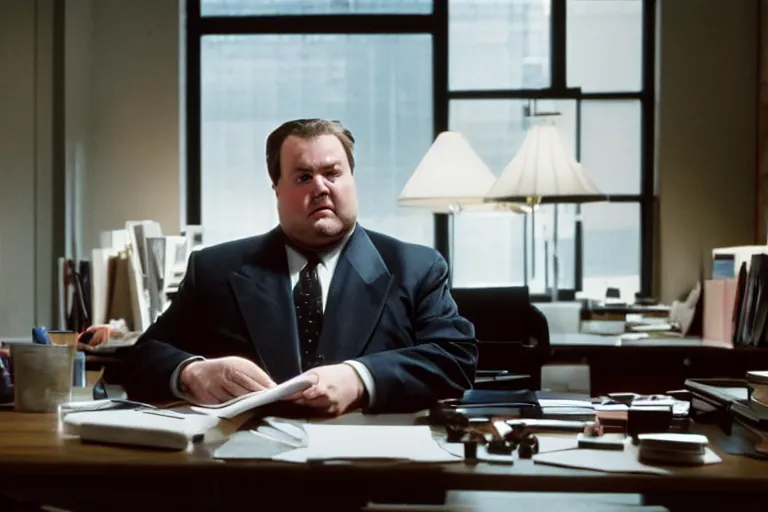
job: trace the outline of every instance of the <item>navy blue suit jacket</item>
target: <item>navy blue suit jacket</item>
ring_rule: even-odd
[[[445,260],[433,249],[404,242],[357,226],[341,253],[329,289],[318,350],[324,364],[332,364],[355,358],[369,369],[375,385],[375,399],[369,412],[412,411],[428,407],[437,399],[460,396],[474,381],[477,351],[473,325],[459,314],[448,288],[448,270]],[[192,254],[183,283],[171,305],[143,335],[129,354],[124,369],[124,384],[129,397],[142,400],[171,400],[170,381],[176,366],[194,354],[209,358],[236,355],[251,359],[279,383],[300,374],[299,344],[283,234],[279,227],[267,233],[206,248]]]

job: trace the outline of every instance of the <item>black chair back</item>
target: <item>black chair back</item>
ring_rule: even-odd
[[[547,359],[550,349],[548,324],[543,314],[530,301],[528,286],[516,287],[474,288],[454,288],[451,292],[460,313],[474,324],[479,346],[478,370],[504,370],[511,373],[530,375],[530,388],[541,389],[541,366]]]

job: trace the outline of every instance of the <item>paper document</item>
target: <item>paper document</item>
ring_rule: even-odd
[[[306,433],[302,426],[302,423],[297,422],[274,417],[267,417],[262,419],[262,424],[255,430],[259,433],[290,445],[296,448],[307,446],[307,442]]]
[[[196,404],[190,408],[197,412],[223,418],[230,419],[249,410],[281,400],[300,392],[310,387],[312,383],[308,377],[302,375],[284,382],[271,389],[249,393],[219,404],[211,405]]]
[[[576,449],[537,454],[533,456],[534,463],[581,469],[594,470],[608,472],[623,473],[674,474],[675,467],[640,462],[638,456],[638,447],[632,444],[630,440],[626,440],[625,449],[621,451],[615,451],[600,449]],[[719,456],[707,447],[704,459],[704,464],[714,464],[722,461]]]
[[[229,436],[228,440],[214,451],[213,457],[217,459],[228,460],[271,460],[277,455],[284,452],[295,450],[296,446],[261,434],[256,431],[247,430],[235,432]]]
[[[429,426],[393,426],[304,424],[304,429],[307,436],[307,446],[276,455],[273,460],[293,462],[306,462],[312,460],[394,460],[432,463],[453,462],[462,460],[461,456],[454,455],[443,449],[433,437]]]

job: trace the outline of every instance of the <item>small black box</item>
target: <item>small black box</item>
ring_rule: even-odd
[[[649,433],[661,433],[668,432],[672,423],[673,414],[671,406],[659,405],[661,406],[632,406],[628,409],[627,426],[627,434],[635,440],[638,434]]]

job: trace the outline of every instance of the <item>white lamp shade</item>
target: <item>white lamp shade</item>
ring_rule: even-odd
[[[473,204],[467,205],[462,208],[462,213],[504,213],[527,214],[539,210],[540,205],[536,204],[532,205],[515,203],[511,202],[495,201],[491,202],[489,201],[482,204]]]
[[[439,134],[420,162],[403,189],[398,200],[399,205],[427,208],[436,213],[454,213],[457,207],[462,208],[469,205],[479,205],[483,203],[490,188],[497,178],[471,147],[467,139],[460,133],[447,131]]]
[[[557,127],[553,123],[532,125],[520,149],[510,163],[505,167],[497,181],[493,185],[486,196],[489,201],[502,201],[544,203],[579,203],[593,201],[601,201],[606,199],[583,170],[582,165],[569,155],[562,143]]]

